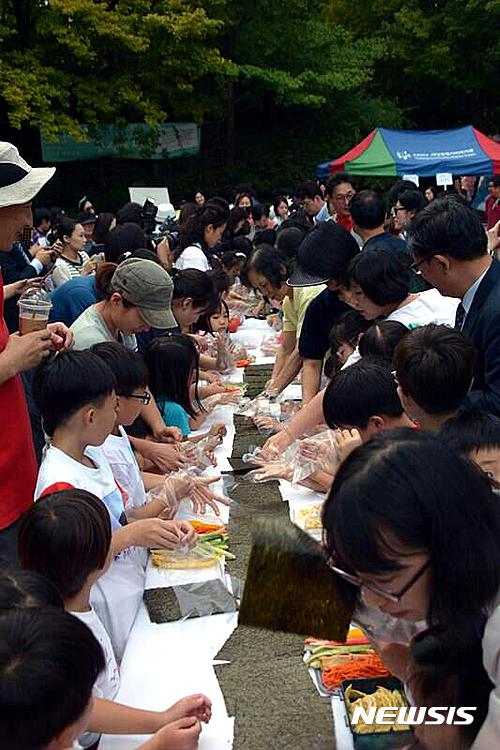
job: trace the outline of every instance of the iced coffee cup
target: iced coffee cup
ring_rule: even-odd
[[[52,305],[51,299],[48,293],[42,289],[38,289],[32,288],[23,293],[18,301],[19,311],[19,334],[24,335],[35,331],[39,331],[45,329],[47,325]]]

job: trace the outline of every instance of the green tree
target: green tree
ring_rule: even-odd
[[[341,0],[327,0],[327,18],[334,20],[355,35],[357,41],[382,39],[386,41],[385,54],[375,62],[374,93],[390,93],[417,127],[443,128],[471,122],[488,131],[497,130],[500,111],[498,88],[500,61],[500,0],[353,0],[348,4]]]
[[[144,0],[8,0],[3,2],[0,20],[0,95],[3,120],[16,128],[26,125],[39,127],[44,135],[49,137],[64,133],[78,137],[83,135],[81,123],[93,124],[144,121],[152,124],[180,113],[200,121],[214,109],[210,97],[194,96],[196,86],[206,75],[223,75],[232,68],[223,58],[214,42],[223,23],[211,14],[218,1]]]

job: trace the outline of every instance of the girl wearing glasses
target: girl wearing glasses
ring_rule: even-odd
[[[430,632],[438,632],[449,649],[475,643],[480,638],[483,664],[493,685],[488,714],[473,745],[474,750],[488,750],[500,744],[500,506],[487,478],[436,438],[410,430],[399,430],[381,436],[355,450],[340,467],[323,510],[325,542],[334,572],[354,587],[360,602],[377,613],[393,618],[392,622],[409,624],[425,621]],[[379,650],[387,665],[404,681],[411,676],[410,646],[387,643]]]

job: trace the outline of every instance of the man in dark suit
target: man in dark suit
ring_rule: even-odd
[[[458,307],[455,327],[468,336],[478,351],[478,364],[472,388],[463,404],[463,409],[480,409],[500,416],[500,262],[488,254],[486,234],[475,211],[456,196],[449,196],[432,202],[414,218],[409,231],[409,246],[415,258],[414,268],[418,268],[425,279],[443,294],[460,298],[461,302]]]

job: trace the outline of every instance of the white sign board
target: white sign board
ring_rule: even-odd
[[[453,183],[453,177],[451,173],[439,173],[437,174],[436,175],[436,184],[439,186],[443,186],[452,185]]]
[[[419,184],[419,176],[415,174],[406,174],[404,175],[403,176],[403,180],[412,181],[418,188]]]

